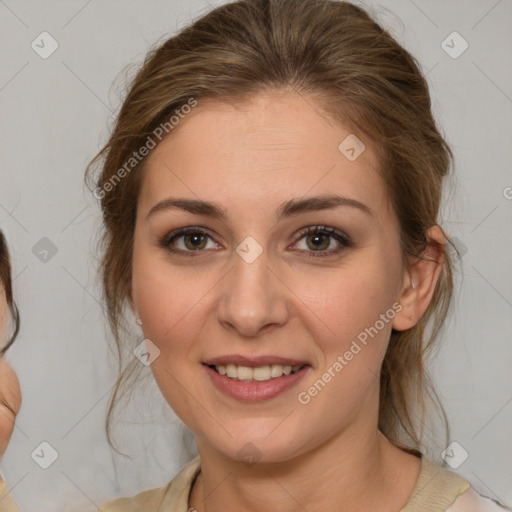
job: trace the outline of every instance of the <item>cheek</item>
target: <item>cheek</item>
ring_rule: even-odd
[[[376,382],[387,347],[395,311],[392,306],[396,301],[397,278],[399,271],[397,264],[391,265],[383,254],[357,259],[357,263],[340,268],[316,281],[312,275],[296,285],[295,291],[302,300],[301,320],[312,334],[319,349],[319,369],[302,388],[304,401],[316,402],[311,408],[329,409],[334,424],[345,411],[357,409]],[[329,408],[328,403],[337,403],[341,408]]]
[[[175,353],[187,350],[188,341],[200,327],[207,303],[208,295],[215,283],[211,272],[202,274],[183,267],[170,265],[164,254],[157,256],[148,256],[142,251],[134,253],[132,285],[134,302],[143,321],[143,335],[157,345],[161,352],[171,351]]]
[[[301,387],[297,400],[312,417],[322,417],[326,432],[337,428],[351,416],[368,404],[368,400],[375,396],[375,387],[388,343],[392,318],[383,321],[380,316],[392,307],[385,287],[375,281],[376,274],[368,273],[361,275],[351,273],[331,280],[323,295],[310,295],[305,302],[310,310],[308,314],[304,313],[301,318],[310,318],[309,328],[319,349],[319,367]]]
[[[194,426],[196,417],[201,415],[202,410],[193,410],[196,402],[189,397],[201,396],[196,387],[196,382],[190,380],[190,361],[196,363],[200,356],[197,350],[197,344],[193,341],[198,339],[204,318],[208,313],[204,310],[207,305],[207,294],[214,284],[211,278],[202,278],[197,273],[178,267],[173,267],[163,258],[148,255],[142,250],[134,253],[132,284],[133,301],[143,322],[142,328],[144,336],[157,346],[160,351],[159,355],[150,366],[159,389],[176,414],[189,426]]]
[[[377,266],[366,265],[356,268],[347,268],[323,276],[321,280],[316,280],[312,277],[297,283],[294,289],[303,304],[304,313],[303,318],[310,318],[311,329],[319,334],[318,339],[326,349],[341,349],[367,327],[372,326],[387,309],[391,307],[394,295],[385,273]]]

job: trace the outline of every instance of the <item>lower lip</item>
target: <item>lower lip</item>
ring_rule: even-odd
[[[275,397],[294,386],[297,382],[303,378],[310,366],[306,365],[295,373],[272,379],[268,381],[238,381],[222,375],[206,365],[203,365],[215,387],[224,393],[236,399],[249,402],[255,402],[267,400]]]

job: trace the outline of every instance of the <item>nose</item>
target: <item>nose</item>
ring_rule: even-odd
[[[234,256],[234,268],[228,273],[223,281],[217,308],[217,318],[222,327],[235,332],[242,337],[256,337],[262,333],[286,324],[288,320],[290,307],[288,296],[289,290],[277,275],[276,271],[270,268],[266,252],[264,251],[254,261],[248,262],[236,254]]]

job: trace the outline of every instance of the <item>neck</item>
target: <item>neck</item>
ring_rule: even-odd
[[[379,510],[383,512],[396,512],[405,505],[412,492],[419,474],[420,462],[418,458],[399,449],[387,440],[376,428],[366,430],[359,425],[354,425],[313,450],[287,461],[272,463],[260,463],[251,465],[225,457],[205,442],[197,440],[201,463],[201,469],[191,493],[189,505],[200,512],[221,512],[275,510],[286,512],[301,510],[320,510],[327,512]]]

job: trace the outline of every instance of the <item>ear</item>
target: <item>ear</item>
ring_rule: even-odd
[[[410,257],[408,267],[405,271],[401,293],[399,301],[403,308],[395,315],[392,326],[396,331],[404,331],[413,327],[423,315],[431,301],[437,282],[439,278],[444,260],[444,250],[445,238],[442,229],[438,226],[433,226],[427,232],[427,245],[424,251],[419,255]]]

